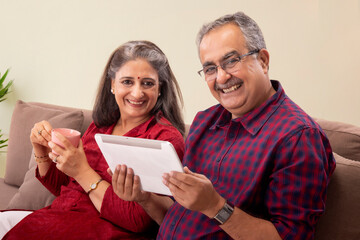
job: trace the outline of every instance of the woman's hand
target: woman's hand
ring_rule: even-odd
[[[67,175],[74,178],[76,180],[81,177],[89,171],[93,171],[88,162],[84,151],[81,139],[77,148],[73,146],[71,142],[67,138],[60,134],[61,133],[55,132],[56,136],[63,146],[58,145],[51,141],[49,141],[48,146],[57,153],[60,155],[57,155],[51,152],[49,155],[54,162],[56,157],[56,167]]]
[[[52,127],[50,123],[46,121],[42,121],[37,123],[33,126],[33,127],[30,134],[30,140],[34,150],[34,154],[37,156],[45,156],[52,150],[48,147],[48,143],[51,139],[51,135]]]
[[[125,201],[134,201],[140,203],[147,201],[150,197],[151,193],[147,192],[141,190],[141,184],[139,176],[135,175],[134,177],[134,172],[132,168],[128,168],[126,165],[117,165],[113,174],[109,168],[108,172],[112,177],[112,184],[115,194]]]

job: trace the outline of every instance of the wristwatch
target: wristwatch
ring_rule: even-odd
[[[234,206],[231,203],[225,202],[224,206],[219,211],[213,219],[217,220],[216,224],[220,225],[224,224],[230,217],[232,214],[234,210]]]
[[[99,179],[97,182],[93,183],[90,185],[90,189],[88,190],[87,194],[91,194],[89,193],[94,190],[98,187],[98,185],[102,180],[103,182],[103,179]]]

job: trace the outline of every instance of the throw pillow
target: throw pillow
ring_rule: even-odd
[[[52,108],[40,107],[36,104],[26,103],[19,100],[16,105],[12,117],[9,138],[9,144],[8,148],[5,181],[9,184],[20,186],[19,191],[13,196],[6,209],[25,209],[34,210],[39,209],[48,205],[53,201],[54,197],[35,177],[36,164],[32,152],[32,146],[29,139],[31,130],[34,124],[42,120],[48,120],[53,127],[65,127],[80,130],[83,122],[83,114],[80,110],[66,112]]]
[[[79,130],[83,122],[83,116],[82,111],[77,111],[65,112],[60,110],[48,108],[40,107],[35,104],[28,103],[18,100],[13,112],[11,121],[7,153],[7,161],[4,181],[8,184],[19,186],[23,183],[25,174],[28,170],[28,165],[32,149],[32,146],[29,138],[31,130],[35,123],[47,119],[54,128],[63,127],[71,128]]]

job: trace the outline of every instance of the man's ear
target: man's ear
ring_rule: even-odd
[[[258,54],[258,59],[260,63],[265,74],[267,74],[269,69],[269,52],[265,49],[261,49]]]

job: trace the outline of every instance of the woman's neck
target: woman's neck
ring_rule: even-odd
[[[147,117],[139,119],[135,118],[129,118],[129,119],[121,117],[120,118],[115,126],[112,134],[115,135],[123,135],[139,125],[149,120],[150,118],[150,116]]]

